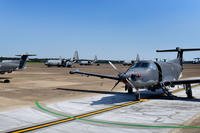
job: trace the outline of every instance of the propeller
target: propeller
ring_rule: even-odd
[[[112,92],[113,90],[120,82],[120,80],[118,80],[115,84],[111,90]]]
[[[109,63],[114,69],[114,70],[120,74],[121,73],[113,63],[109,61]]]
[[[128,68],[126,72],[120,72],[117,68],[113,63],[109,61],[109,64],[112,66],[115,71],[119,73],[118,75],[119,79],[112,88],[111,91],[113,91],[116,86],[122,81],[126,81],[130,84],[133,89],[134,87],[134,85],[132,83],[125,75],[129,70],[131,67]]]

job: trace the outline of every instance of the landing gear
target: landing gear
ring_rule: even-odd
[[[10,83],[10,80],[8,79],[6,79],[2,82],[5,83]]]
[[[139,89],[136,89],[136,93],[135,94],[136,100],[138,100],[139,102],[140,98],[140,94]]]
[[[170,99],[174,99],[175,97],[169,90],[166,86],[165,87],[163,84],[162,89],[165,95],[169,97]]]
[[[133,92],[133,88],[131,86],[127,85],[125,85],[125,90],[128,91],[128,94],[132,94]]]
[[[129,88],[128,91],[129,94],[132,94],[133,93],[133,89],[131,88]]]
[[[187,97],[189,98],[193,98],[192,93],[192,91],[191,84],[185,84],[184,86],[186,93]]]
[[[125,90],[128,91],[128,94],[133,94],[133,88],[131,86],[127,85],[125,85]],[[134,94],[136,98],[136,100],[140,100],[140,96],[139,89],[136,89],[136,93],[135,91]]]

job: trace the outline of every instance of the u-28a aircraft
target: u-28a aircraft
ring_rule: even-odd
[[[184,49],[177,47],[175,48],[177,49],[162,50],[158,50],[155,52],[177,52],[177,58],[173,60],[171,60],[167,62],[158,62],[150,60],[144,60],[138,61],[126,71],[122,73],[118,71],[118,69],[110,62],[111,66],[117,71],[120,73],[116,76],[105,75],[83,72],[78,71],[80,70],[70,71],[70,74],[78,74],[97,77],[110,79],[115,80],[117,81],[112,89],[112,90],[120,83],[118,82],[123,82],[125,85],[125,90],[128,90],[128,93],[132,93],[134,88],[136,90],[135,95],[137,100],[140,99],[140,94],[139,89],[141,89],[145,88],[149,90],[154,91],[157,89],[162,89],[165,94],[169,96],[173,95],[169,92],[169,87],[173,87],[177,85],[184,85],[185,90],[188,98],[193,98],[192,93],[191,84],[200,83],[200,79],[183,80],[179,80],[182,74],[183,68],[183,52],[190,51],[195,51],[200,50],[200,48]]]

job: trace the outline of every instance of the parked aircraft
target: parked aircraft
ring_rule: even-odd
[[[133,65],[133,61],[131,60],[124,60],[123,63],[124,66],[129,66]]]
[[[76,50],[72,58],[73,59],[67,59],[61,58],[57,60],[47,60],[44,64],[49,67],[55,66],[60,67],[73,67],[71,66],[79,60],[79,59],[77,51]]]
[[[0,63],[0,74],[10,73],[17,70],[23,69],[25,66],[28,56],[34,56],[36,55],[24,54],[22,55],[18,55],[16,56],[21,56],[20,60],[15,60],[7,61],[9,60],[1,62]],[[0,79],[4,79],[4,83],[9,83],[10,81],[9,79],[5,77],[1,77]]]
[[[173,87],[177,85],[184,85],[185,90],[188,98],[193,98],[192,93],[191,84],[200,83],[200,79],[180,80],[178,79],[181,77],[183,69],[183,52],[190,51],[195,51],[200,50],[200,48],[190,49],[182,49],[178,47],[176,49],[164,50],[157,50],[157,52],[177,52],[177,58],[173,60],[166,62],[158,62],[150,60],[143,60],[139,61],[132,66],[126,71],[124,72],[120,72],[110,61],[110,65],[119,73],[117,76],[112,76],[100,74],[81,72],[79,70],[71,71],[70,70],[70,74],[79,74],[83,75],[92,76],[103,78],[105,78],[117,81],[112,90],[120,83],[118,82],[123,82],[125,85],[125,90],[128,90],[128,93],[132,93],[134,88],[135,89],[136,89],[135,95],[136,99],[140,99],[140,94],[139,89],[145,88],[151,91],[154,91],[158,89],[162,89],[165,94],[169,96],[173,95],[169,92],[169,87]]]
[[[73,59],[74,62],[79,63],[79,65],[92,65],[98,61],[96,60],[98,60],[96,55],[95,54],[94,60],[86,59],[80,59],[79,56],[77,49],[74,54]],[[101,65],[99,64],[97,63],[97,65]]]
[[[71,62],[74,62],[69,59],[59,59],[57,60],[47,60],[45,63],[46,66],[50,67],[54,66],[61,67],[72,67],[73,63]]]
[[[92,65],[97,62],[97,55],[96,57],[95,55],[94,60],[80,59],[79,60],[79,65]],[[98,63],[97,65],[99,65]]]
[[[199,64],[200,62],[200,58],[196,57],[198,58],[194,58],[193,63],[194,64]]]
[[[131,66],[132,65],[136,62],[140,60],[139,54],[137,54],[136,59],[135,61],[131,60],[124,60],[123,65],[126,66]]]

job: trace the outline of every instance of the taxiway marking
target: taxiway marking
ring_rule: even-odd
[[[131,105],[143,102],[150,101],[147,99],[140,99],[140,101],[131,101],[123,104],[115,105],[111,107],[106,108],[91,112],[85,114],[79,115],[73,117],[69,117],[62,119],[57,120],[50,122],[46,123],[33,126],[25,128],[12,131],[8,132],[9,133],[21,133],[35,130],[51,126],[67,122],[72,121],[74,120],[83,118],[91,116],[102,113],[107,112],[112,110],[117,109]],[[172,91],[172,93],[177,93],[184,90],[184,88],[182,88]],[[200,85],[199,84],[197,85],[192,86],[192,87],[196,87]],[[197,128],[199,128],[198,126]]]
[[[85,114],[79,115],[73,117],[69,117],[67,118],[61,119],[46,123],[33,126],[21,129],[8,132],[9,133],[21,133],[35,130],[51,126],[67,122],[72,121],[74,120],[83,118],[91,116],[102,113],[107,112],[112,110],[117,109],[131,105],[139,103],[149,101],[146,99],[142,99],[138,101],[132,101],[125,103],[117,105],[115,105],[111,107],[106,108],[91,112]]]

